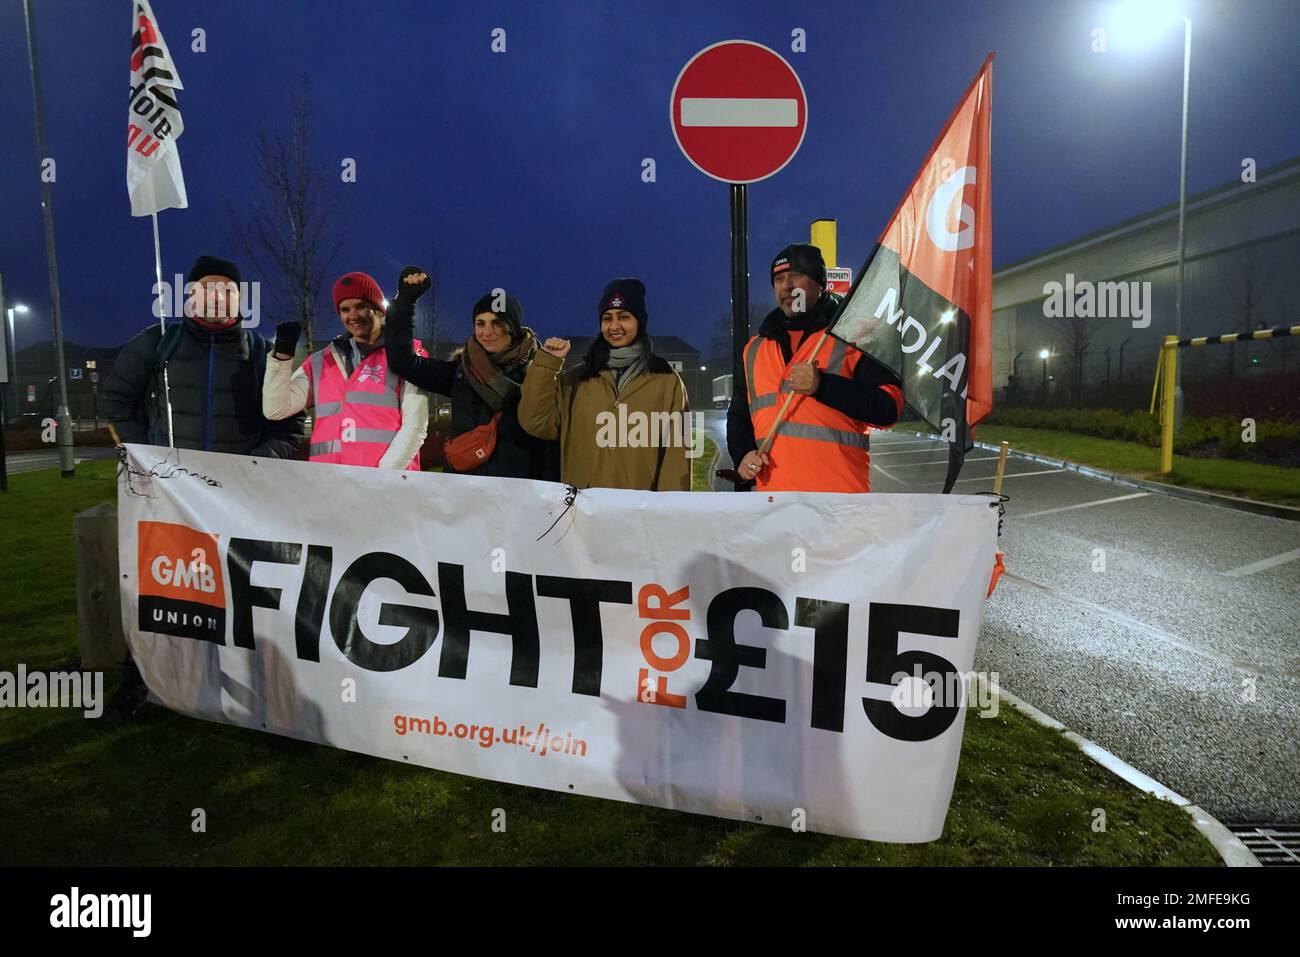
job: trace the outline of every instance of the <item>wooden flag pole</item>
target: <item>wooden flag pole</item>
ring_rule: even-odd
[[[997,466],[994,486],[993,490],[995,494],[1001,494],[1005,468],[1009,447],[1009,441],[1002,441],[1000,447],[1000,452]]]
[[[785,421],[789,408],[794,398],[804,393],[790,392],[780,410],[771,428],[757,451],[760,455],[765,454],[770,449],[780,425]],[[815,359],[816,355],[829,332],[829,326],[821,331],[821,333],[812,350],[812,355]]]

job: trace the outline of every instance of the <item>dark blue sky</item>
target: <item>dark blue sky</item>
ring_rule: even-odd
[[[258,126],[286,125],[291,87],[303,70],[313,77],[316,155],[347,199],[346,238],[334,271],[365,270],[391,290],[400,265],[425,257],[436,238],[444,326],[458,338],[469,333],[469,307],[485,289],[502,284],[524,302],[527,322],[544,335],[594,333],[596,297],[608,278],[631,274],[647,281],[651,332],[678,334],[704,349],[729,301],[728,190],[694,169],[679,152],[668,123],[668,95],[681,66],[702,47],[733,36],[766,44],[786,56],[803,79],[810,120],[801,151],[780,174],[749,188],[751,299],[771,306],[766,264],[786,241],[806,240],[812,218],[838,217],[841,264],[858,267],[986,53],[994,49],[993,190],[996,265],[1176,200],[1182,61],[1181,23],[1137,43],[1113,31],[1113,3],[1016,0],[825,3],[499,3],[154,0],[155,14],[181,71],[185,135],[178,141],[191,207],[160,214],[165,276],[184,271],[201,251],[235,256],[222,203],[243,207],[254,184],[253,139]],[[59,163],[54,202],[66,337],[88,345],[116,345],[150,321],[153,257],[149,219],[130,217],[123,169],[131,9],[129,0],[35,0],[49,152]],[[1183,5],[1194,21],[1190,191],[1238,177],[1243,156],[1265,167],[1300,154],[1300,4],[1294,0],[1194,0]],[[20,345],[49,337],[49,306],[32,110],[20,1],[0,0],[0,98],[6,129],[0,145],[0,266],[7,296],[36,309],[20,321]],[[358,183],[342,185],[337,174],[343,156],[357,159]],[[1107,53],[1091,52],[1091,30],[1110,26]],[[507,53],[489,52],[492,28],[507,30]],[[190,52],[192,28],[207,30],[207,53]],[[640,181],[642,158],[657,160],[657,183]],[[789,51],[795,27],[807,31],[807,54]],[[333,335],[338,321],[326,311],[316,327]]]

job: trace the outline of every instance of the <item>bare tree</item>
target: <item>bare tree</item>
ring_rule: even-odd
[[[1230,325],[1229,331],[1239,333],[1251,332],[1266,325],[1264,303],[1267,298],[1269,286],[1268,276],[1259,269],[1255,245],[1246,245],[1237,283],[1224,283],[1226,306],[1219,312]],[[1231,345],[1226,348],[1227,356],[1227,375],[1230,380],[1235,377],[1238,364],[1238,352],[1245,360],[1247,347]]]
[[[256,272],[267,284],[268,297],[277,316],[298,321],[304,327],[308,352],[314,350],[313,322],[329,271],[342,246],[342,231],[334,225],[342,191],[329,189],[329,177],[324,167],[311,162],[311,138],[310,77],[303,73],[291,97],[292,114],[287,137],[282,131],[263,128],[257,135],[255,147],[256,166],[263,194],[254,200],[249,214],[241,218],[228,199],[225,205],[234,239]]]
[[[419,265],[425,269],[430,278],[430,289],[417,301],[415,315],[415,328],[425,347],[433,354],[433,348],[447,331],[442,306],[443,302],[440,292],[439,272],[437,267],[438,253],[437,231],[435,225],[430,231],[430,242]]]
[[[720,375],[732,371],[733,334],[733,323],[730,308],[716,316],[713,324],[711,335],[705,356],[710,368],[721,367]],[[763,319],[769,310],[757,303],[751,303],[749,309],[749,333],[751,337],[757,333]]]
[[[1065,367],[1069,374],[1076,407],[1083,407],[1084,357],[1089,351],[1094,333],[1093,320],[1077,316],[1056,318],[1052,322],[1062,356],[1069,360]]]

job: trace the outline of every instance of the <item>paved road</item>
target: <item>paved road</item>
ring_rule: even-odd
[[[6,456],[8,474],[12,475],[49,468],[57,468],[60,464],[57,450],[43,450],[10,452]],[[74,456],[77,463],[107,458],[116,457],[116,448],[112,446],[88,446],[74,448]]]
[[[1011,455],[1003,490],[1009,497],[1001,542],[1008,570],[988,604],[975,668],[998,672],[1003,686],[1226,821],[1298,821],[1300,811],[1300,523],[1154,494],[1018,458]],[[879,493],[939,492],[946,468],[946,445],[904,433],[875,433],[872,439],[872,488]],[[991,491],[997,454],[976,449],[969,455],[956,491]],[[725,434],[725,415],[705,412],[704,427],[717,440]]]

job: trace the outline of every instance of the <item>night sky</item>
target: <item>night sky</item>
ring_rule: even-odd
[[[806,240],[812,218],[839,218],[840,263],[858,268],[984,56],[994,50],[993,181],[995,267],[1177,199],[1182,53],[1181,22],[1139,39],[1115,32],[1112,2],[1084,2],[632,3],[464,3],[248,0],[220,3],[155,0],[154,11],[180,71],[185,132],[178,143],[191,206],[160,213],[164,276],[185,271],[200,252],[237,257],[223,204],[247,207],[255,181],[252,145],[258,127],[287,127],[291,89],[302,71],[312,78],[316,158],[345,197],[344,242],[332,272],[369,271],[390,291],[402,264],[435,258],[445,338],[468,335],[470,306],[485,290],[500,284],[523,300],[527,323],[543,335],[595,333],[595,298],[608,278],[636,274],[648,284],[649,332],[677,334],[704,350],[729,302],[728,189],[692,168],[676,147],[667,115],[670,89],[685,61],[706,45],[734,37],[766,44],[785,56],[799,73],[809,102],[808,135],[786,169],[749,189],[751,300],[772,306],[766,264],[785,242]],[[153,256],[149,219],[130,217],[124,169],[131,0],[34,0],[49,154],[57,160],[54,204],[66,339],[86,345],[117,345],[150,321]],[[1263,168],[1300,154],[1300,3],[1295,0],[1203,0],[1180,5],[1194,21],[1189,186],[1191,193],[1238,177],[1245,156]],[[50,336],[50,308],[28,64],[20,0],[0,0],[0,103],[5,123],[0,148],[0,265],[7,298],[34,308],[18,322],[21,347]],[[342,158],[357,159],[358,182],[339,182]],[[1106,53],[1091,52],[1092,29],[1109,27]],[[507,30],[507,53],[489,51],[494,27]],[[807,53],[791,53],[791,30],[807,32]],[[189,49],[194,27],[206,29],[207,53]],[[640,180],[644,157],[657,161],[657,183]],[[317,331],[339,331],[326,303]]]

